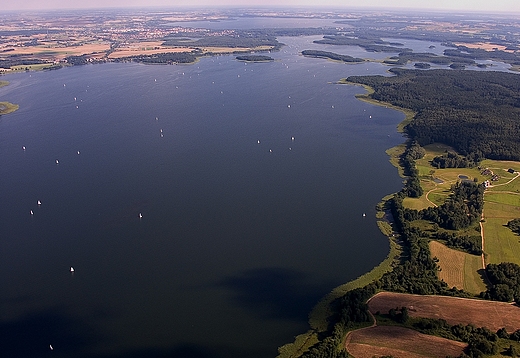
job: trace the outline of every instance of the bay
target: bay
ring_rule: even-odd
[[[1,337],[8,356],[29,357],[51,354],[62,357],[135,357],[166,356],[183,357],[276,356],[276,348],[307,329],[307,315],[315,303],[331,289],[370,270],[388,254],[388,242],[375,225],[375,206],[383,196],[401,189],[401,181],[384,151],[404,140],[395,127],[404,117],[400,112],[360,102],[353,96],[363,88],[334,84],[338,79],[356,74],[387,74],[387,67],[377,63],[350,65],[299,56],[301,51],[312,47],[341,53],[342,49],[312,44],[317,37],[280,38],[286,44],[271,63],[242,63],[229,56],[208,57],[188,66],[108,64],[66,68],[56,71],[5,75],[10,85],[1,89],[1,98],[20,105],[19,111],[0,117],[0,233]]]

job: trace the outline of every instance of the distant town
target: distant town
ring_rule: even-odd
[[[278,36],[315,35],[325,35],[327,43],[342,45],[349,44],[362,46],[371,51],[405,51],[394,46],[384,46],[383,37],[417,39],[441,42],[453,47],[451,55],[459,55],[459,59],[466,61],[468,57],[482,59],[491,58],[509,62],[515,70],[520,66],[519,43],[520,26],[512,17],[502,16],[487,17],[485,21],[477,21],[481,15],[477,14],[462,16],[433,14],[401,13],[367,11],[297,10],[275,11],[234,9],[198,11],[149,10],[99,10],[57,11],[45,13],[27,12],[12,12],[0,13],[0,72],[27,70],[53,69],[68,65],[115,61],[135,61],[165,63],[189,63],[201,56],[226,53],[237,53],[266,52],[278,49],[283,45],[276,40]],[[204,27],[207,22],[229,21],[250,17],[292,18],[313,19],[331,19],[334,26],[312,28],[233,30],[212,30]]]

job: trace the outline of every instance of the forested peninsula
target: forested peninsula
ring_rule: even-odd
[[[423,295],[441,295],[520,303],[520,291],[518,287],[519,264],[510,262],[487,265],[479,274],[488,277],[484,290],[470,292],[449,285],[439,277],[439,260],[431,254],[430,243],[436,242],[478,259],[484,254],[481,242],[481,221],[487,184],[479,178],[495,175],[487,169],[477,171],[481,177],[461,179],[458,173],[446,194],[438,198],[438,204],[432,203],[417,209],[405,204],[406,200],[423,196],[422,177],[415,163],[426,156],[425,144],[440,143],[449,145],[459,153],[447,152],[428,161],[430,168],[454,168],[454,174],[461,167],[476,168],[483,159],[520,160],[520,78],[513,73],[457,70],[418,70],[392,69],[393,76],[351,76],[344,83],[361,84],[372,90],[367,94],[356,97],[413,111],[413,118],[408,118],[403,128],[408,138],[399,155],[399,165],[406,180],[402,190],[386,198],[378,207],[381,219],[385,213],[393,218],[382,226],[391,243],[390,255],[382,264],[366,275],[335,289],[319,303],[310,315],[311,330],[297,337],[294,343],[279,348],[279,358],[292,357],[318,358],[349,357],[349,334],[363,327],[396,326],[462,343],[460,356],[479,357],[504,351],[507,355],[516,356],[520,327],[509,333],[503,326],[497,331],[460,322],[449,323],[445,320],[418,316],[407,307],[396,307],[386,311],[369,311],[368,300],[379,292],[384,291]],[[512,181],[518,177],[513,169],[509,169]],[[469,300],[468,305],[478,302],[492,302]]]
[[[401,69],[390,69],[395,76],[391,77],[375,76],[353,76],[346,79],[350,82],[367,85],[373,88],[375,92],[369,96],[374,100],[391,103],[396,106],[413,110],[416,114],[415,119],[406,127],[406,133],[422,146],[436,142],[448,144],[464,155],[479,158],[510,160],[520,160],[520,85],[520,78],[517,74],[491,71],[439,70],[422,71]]]

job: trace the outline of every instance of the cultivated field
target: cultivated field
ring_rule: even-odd
[[[391,326],[376,326],[351,332],[347,338],[346,348],[349,353],[356,358],[369,358],[383,356],[391,356],[403,358],[436,357],[443,358],[447,356],[460,356],[467,344],[439,337],[422,334],[413,330],[401,327]]]
[[[395,308],[408,307],[410,317],[421,317],[428,318],[443,319],[452,324],[471,324],[477,327],[486,327],[492,331],[496,331],[501,328],[505,328],[509,333],[520,329],[520,307],[502,302],[480,300],[459,298],[442,296],[428,296],[383,292],[371,298],[368,304],[369,310],[373,313],[379,312],[387,314],[390,309]]]
[[[470,293],[477,294],[487,289],[478,271],[482,268],[482,261],[480,256],[473,255],[449,248],[442,244],[436,241],[430,241],[430,249],[432,257],[437,257],[439,261],[438,264],[441,269],[438,274],[440,279],[447,283],[449,287],[455,287]]]

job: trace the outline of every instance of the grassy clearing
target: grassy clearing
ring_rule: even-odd
[[[480,256],[473,255],[449,248],[439,242],[431,241],[430,246],[431,253],[433,257],[437,257],[439,261],[438,263],[441,269],[439,273],[439,278],[447,283],[451,287],[455,287],[476,295],[486,290],[486,286],[478,272],[482,267],[482,262]]]
[[[437,258],[441,271],[438,272],[438,277],[447,283],[450,288],[453,287],[460,289],[464,289],[464,267],[465,255],[463,252],[451,249],[440,243],[432,240],[429,245],[432,256]]]
[[[430,198],[430,194],[437,190],[436,184],[431,180],[425,180],[421,180],[421,185],[423,189],[424,193],[421,197],[417,198],[413,198],[407,197],[403,200],[403,205],[408,208],[417,210],[421,210],[433,206],[437,206],[443,203],[447,196],[443,196],[444,199],[439,203],[439,201],[435,202]]]
[[[435,157],[443,154],[447,151],[454,151],[451,147],[441,144],[435,143],[424,147],[426,153],[424,157],[416,161],[416,167],[419,172],[421,183],[424,193],[420,198],[406,198],[403,202],[405,207],[412,209],[420,210],[432,206],[438,206],[444,203],[447,198],[450,194],[450,187],[462,178],[466,177],[473,181],[475,177],[479,183],[489,179],[489,177],[481,175],[478,168],[454,168],[438,169],[431,166],[431,160]],[[400,153],[395,150],[391,153],[397,157]]]

